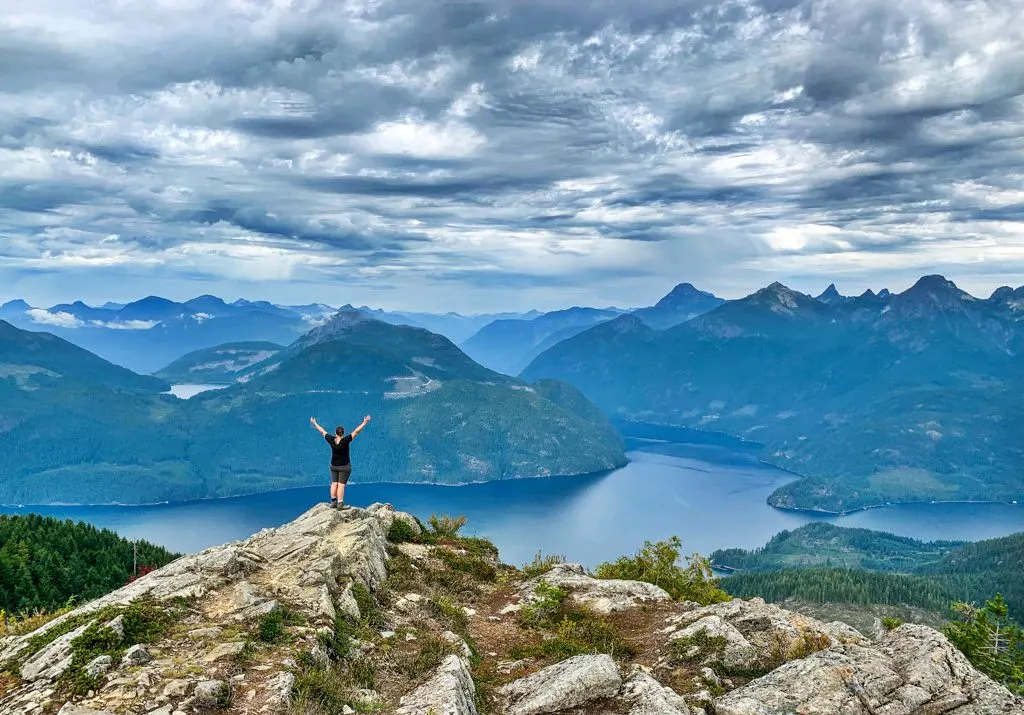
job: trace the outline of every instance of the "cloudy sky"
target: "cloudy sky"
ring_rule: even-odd
[[[1024,279],[1024,0],[153,0],[0,0],[0,301],[20,296],[45,305],[65,299],[124,300],[156,293],[179,299],[210,292],[224,296],[458,310],[649,303],[682,280],[733,298],[775,280],[815,293],[834,280],[846,294],[872,287],[904,288],[922,273],[941,272],[978,295]]]

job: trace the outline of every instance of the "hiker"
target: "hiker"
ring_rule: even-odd
[[[351,474],[352,469],[350,459],[350,445],[352,441],[365,427],[372,418],[367,414],[359,426],[354,429],[351,434],[345,436],[345,430],[343,426],[336,426],[334,435],[329,434],[325,429],[320,426],[314,417],[310,417],[310,422],[321,434],[330,446],[332,451],[332,457],[330,466],[331,478],[331,508],[346,508],[343,501],[345,488]]]

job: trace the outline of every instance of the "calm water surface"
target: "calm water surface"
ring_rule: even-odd
[[[229,386],[227,385],[201,384],[176,384],[171,387],[168,393],[182,399],[188,399],[200,393],[211,390],[222,389]]]
[[[685,551],[707,553],[716,548],[762,546],[773,534],[814,520],[887,531],[922,539],[980,540],[1024,530],[1024,506],[976,504],[904,505],[830,518],[777,510],[764,503],[771,491],[793,478],[791,474],[757,463],[756,448],[734,440],[713,438],[683,431],[661,432],[662,439],[630,439],[629,466],[601,475],[505,481],[459,487],[359,483],[358,457],[346,500],[359,507],[386,501],[425,520],[433,513],[464,514],[470,519],[466,532],[488,536],[500,547],[504,561],[521,565],[539,551],[564,554],[589,566],[636,549],[645,541],[680,535]],[[9,513],[39,512],[63,518],[80,519],[115,530],[128,538],[143,538],[184,553],[248,536],[260,529],[287,522],[329,495],[326,483],[322,487],[296,489],[246,497],[139,507],[60,507],[0,508]]]

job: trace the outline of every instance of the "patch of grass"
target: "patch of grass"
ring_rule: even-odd
[[[390,590],[402,593],[414,590],[419,584],[419,577],[413,561],[410,557],[399,551],[392,555],[388,565],[388,576],[386,584]]]
[[[694,635],[675,639],[670,642],[669,649],[670,661],[675,664],[686,663],[701,663],[708,660],[721,661],[728,640],[721,636],[710,636],[705,630],[699,630]]]
[[[396,666],[399,671],[411,679],[417,679],[437,668],[447,655],[458,654],[457,646],[434,634],[430,633],[423,633],[418,639],[418,648],[413,651],[394,651],[393,658]]]
[[[229,683],[227,686],[220,689],[215,703],[213,707],[216,709],[226,709],[230,707],[233,701],[233,689]]]
[[[130,645],[151,643],[158,639],[172,624],[177,614],[175,610],[168,611],[165,607],[149,600],[138,600],[120,610],[123,628],[123,638],[112,629],[102,624],[117,616],[113,615],[97,620],[71,641],[71,663],[60,678],[60,686],[74,695],[82,695],[95,688],[101,677],[88,675],[84,668],[98,656],[109,655],[116,665]]]
[[[495,662],[490,660],[485,661],[479,660],[472,668],[471,675],[475,688],[475,703],[478,713],[485,715],[491,711],[491,706],[495,699],[494,694],[496,690],[503,682],[500,675],[497,671]]]
[[[468,636],[468,617],[462,607],[452,599],[446,596],[439,596],[428,601],[428,608],[437,620],[454,632],[464,637]]]
[[[232,658],[235,664],[243,668],[251,664],[256,658],[257,654],[257,650],[255,646],[252,642],[247,640],[239,652],[235,654]]]
[[[636,648],[624,640],[608,620],[585,607],[571,603],[565,590],[541,582],[536,591],[537,600],[523,606],[518,615],[520,626],[530,630],[551,632],[549,637],[541,637],[535,641],[518,646],[512,650],[511,656],[516,659],[531,657],[553,657],[559,660],[577,655],[589,653],[607,653],[616,658],[627,659],[636,655]]]
[[[276,609],[261,616],[258,622],[257,631],[257,636],[260,641],[267,643],[275,643],[279,641],[283,635],[285,630],[285,617],[283,609]]]
[[[425,564],[422,570],[422,575],[425,582],[439,593],[455,598],[468,599],[480,594],[481,590],[480,586],[474,578],[464,571],[455,571],[443,565],[439,567],[431,564]]]
[[[264,643],[277,643],[285,636],[287,625],[302,625],[305,621],[301,614],[283,606],[261,616],[257,624],[256,637]]]
[[[567,562],[564,556],[552,554],[545,556],[538,550],[530,563],[524,564],[521,570],[524,576],[528,579],[536,577],[548,572],[553,566]]]
[[[25,610],[15,614],[0,609],[0,636],[21,636],[32,632],[53,620],[73,610],[76,606],[72,596],[65,606],[57,610],[49,611],[42,609]]]
[[[497,546],[491,541],[484,537],[474,537],[461,536],[457,538],[457,545],[471,554],[493,560],[497,560],[499,553]]]
[[[352,585],[352,594],[359,608],[361,621],[367,626],[375,628],[383,628],[385,624],[385,619],[384,614],[377,601],[366,586],[356,580]]]
[[[821,633],[815,633],[807,631],[802,631],[796,641],[789,645],[785,660],[787,661],[805,658],[815,653],[826,649],[831,646],[831,640],[828,635]]]
[[[585,609],[577,609],[563,617],[555,629],[553,636],[517,646],[511,650],[510,655],[515,659],[534,657],[552,658],[559,661],[576,655],[606,653],[617,659],[628,659],[637,655],[637,649],[622,638],[606,619]]]
[[[468,574],[475,580],[489,583],[493,583],[497,578],[497,569],[492,563],[482,556],[470,553],[462,554],[448,548],[439,548],[434,551],[434,556],[452,570]]]
[[[351,642],[359,626],[346,617],[337,616],[335,620],[333,629],[328,632],[321,631],[318,637],[319,643],[332,661],[338,661],[348,656],[351,646]]]

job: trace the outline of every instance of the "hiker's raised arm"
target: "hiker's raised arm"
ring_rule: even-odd
[[[351,435],[353,439],[362,431],[371,419],[371,418],[368,414],[364,419],[361,424],[354,429]]]
[[[310,422],[314,427],[322,436],[326,436],[327,434],[326,430],[320,426],[314,417],[310,417]]]

